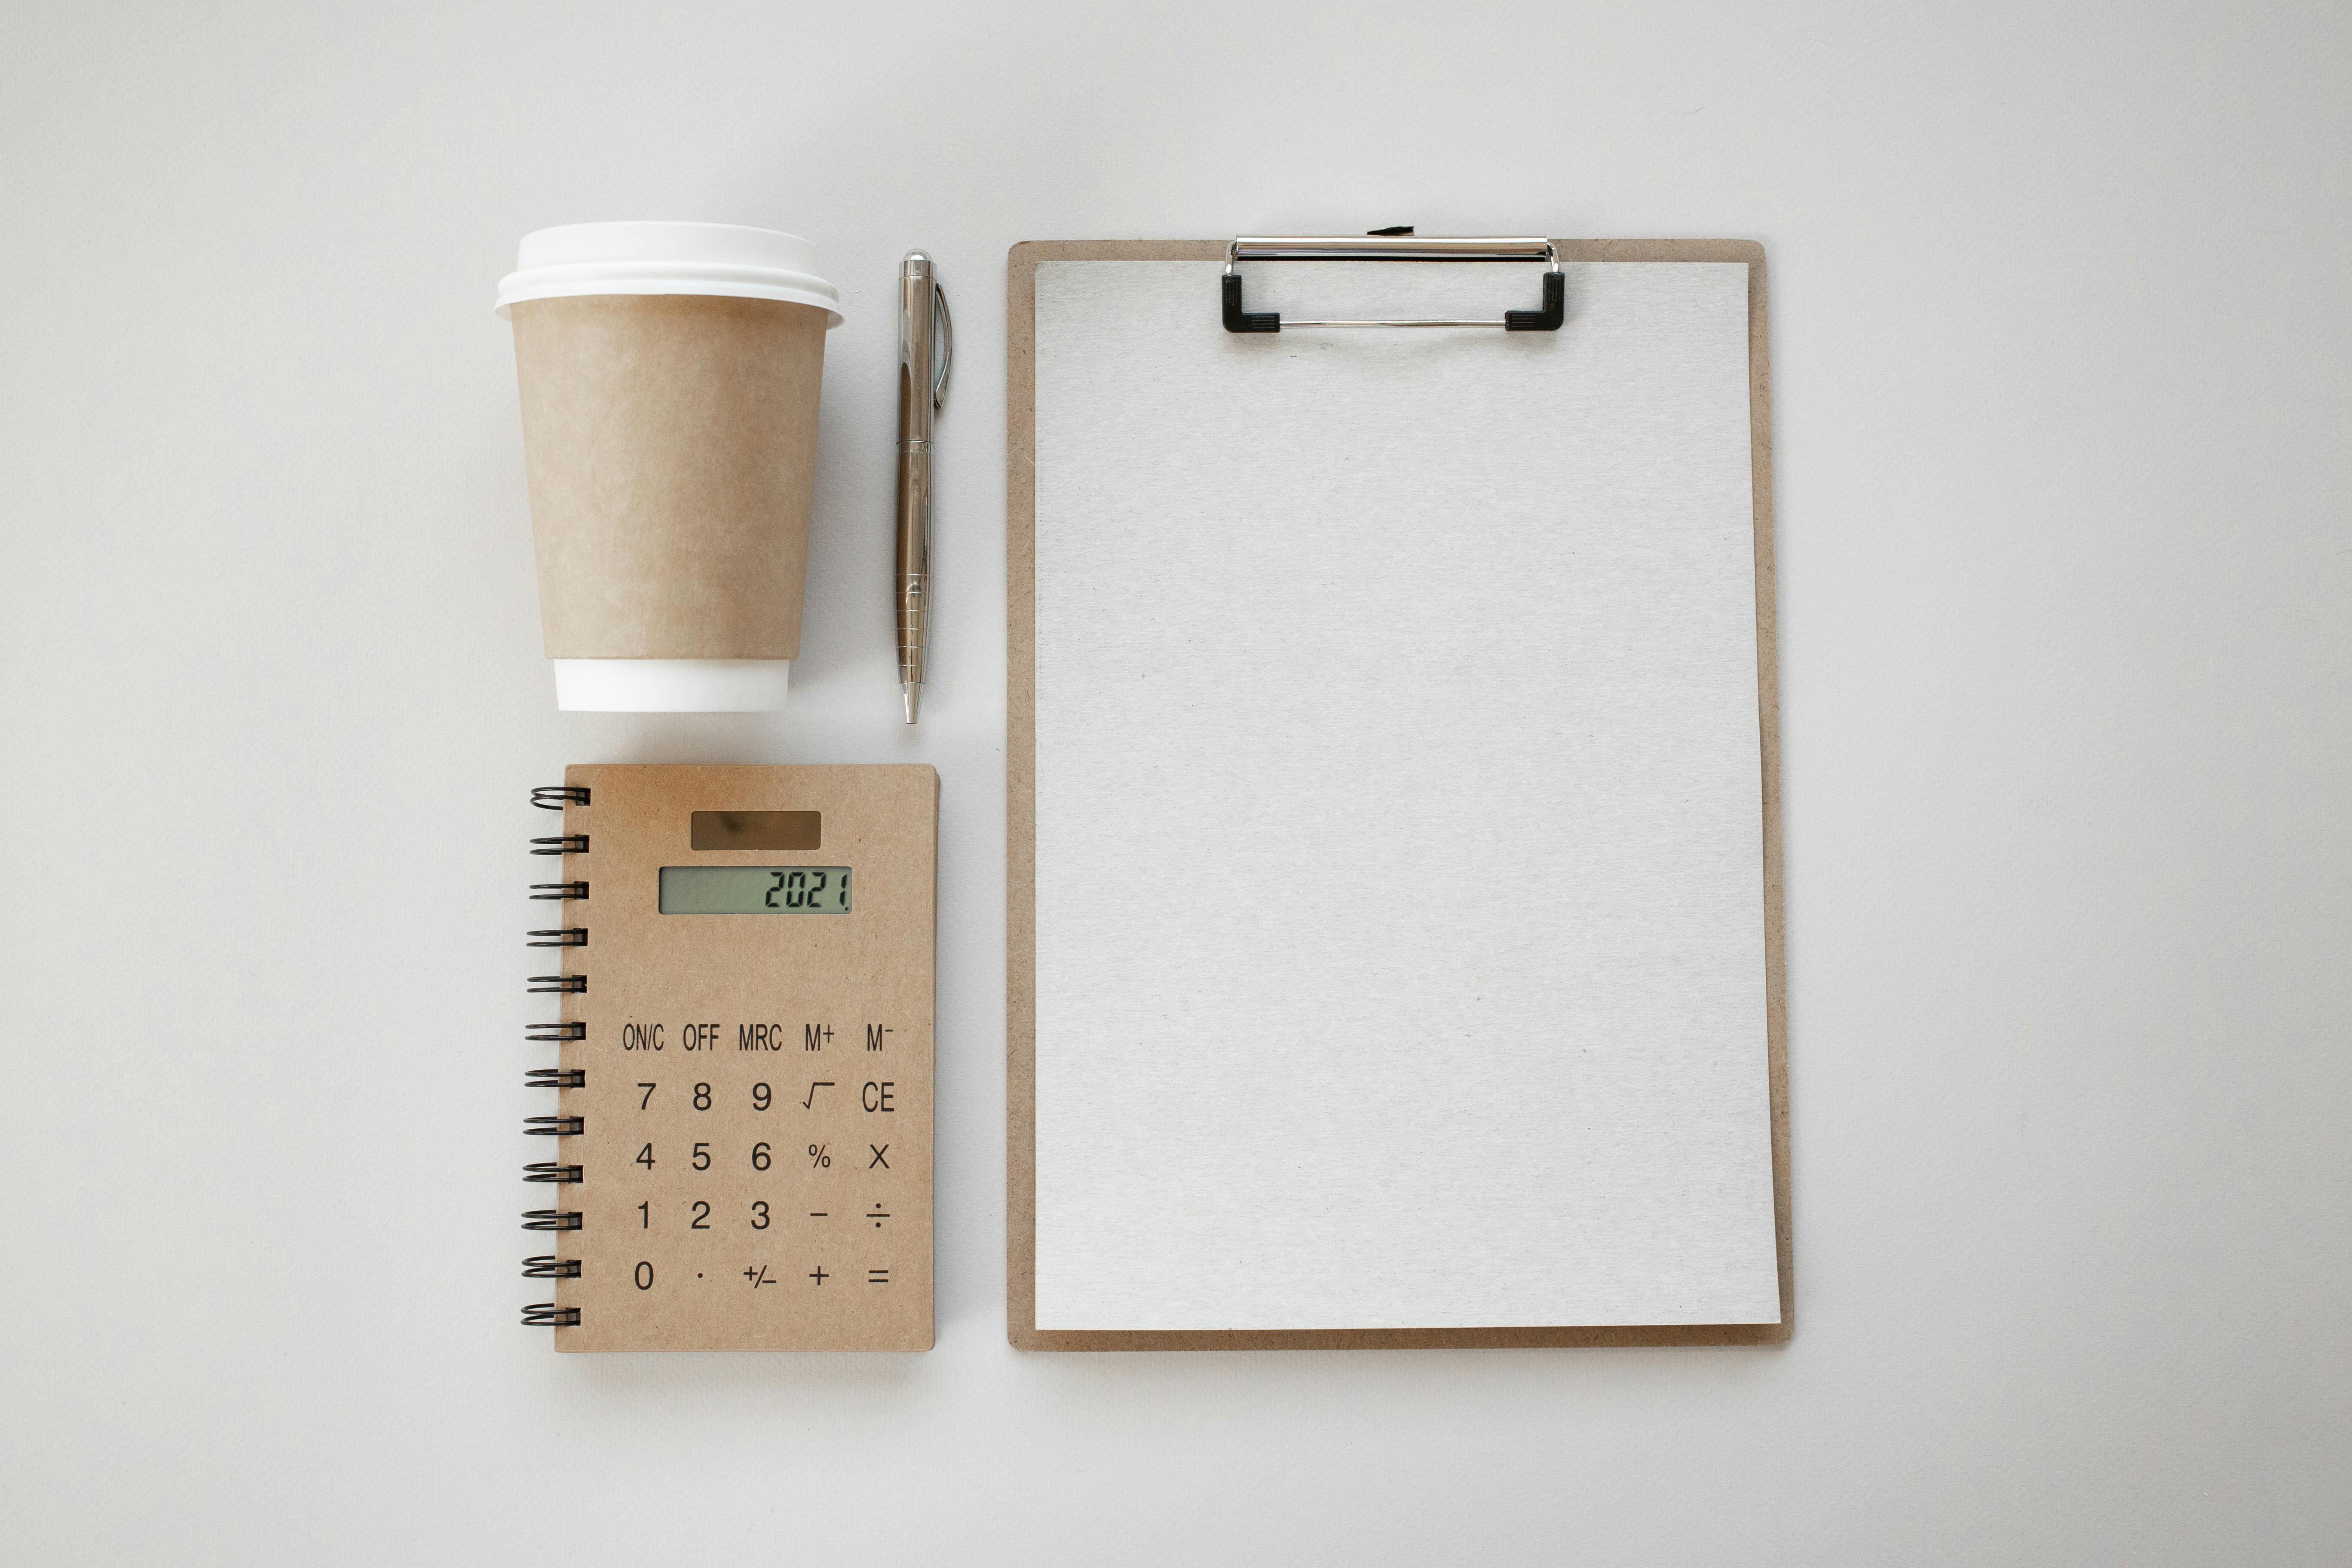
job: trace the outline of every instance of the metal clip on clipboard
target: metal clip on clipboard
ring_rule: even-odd
[[[1397,261],[1546,262],[1540,310],[1506,311],[1499,320],[1401,319],[1291,321],[1293,328],[1415,327],[1498,328],[1510,331],[1557,331],[1564,321],[1564,278],[1555,245],[1547,238],[1465,237],[1415,237],[1410,227],[1375,231],[1361,237],[1238,237],[1230,244],[1222,281],[1223,326],[1230,333],[1278,332],[1286,325],[1278,312],[1246,312],[1243,307],[1243,285],[1236,267],[1242,261]]]

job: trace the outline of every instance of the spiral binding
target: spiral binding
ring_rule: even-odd
[[[522,1173],[527,1183],[563,1185],[581,1184],[584,1167],[557,1160],[527,1163]],[[569,1232],[583,1229],[583,1213],[575,1210],[537,1209],[523,1213],[523,1229],[537,1232]],[[528,1327],[577,1327],[582,1310],[550,1301],[524,1306],[521,1321]],[[580,1136],[584,1130],[583,1117],[558,1114],[525,1118],[525,1135],[561,1138]],[[534,787],[530,804],[541,809],[562,812],[569,805],[590,804],[588,787],[568,785]],[[587,1037],[584,1021],[561,1021],[527,1024],[526,1039],[532,1043],[581,1042]],[[550,1254],[527,1258],[522,1265],[525,1278],[579,1279],[581,1262]],[[529,850],[534,857],[587,854],[590,841],[585,833],[531,837]],[[584,1068],[530,1068],[525,1086],[560,1090],[584,1088]],[[533,948],[585,948],[588,930],[575,926],[528,931],[528,945]],[[526,988],[530,994],[584,994],[588,986],[584,974],[531,975]],[[530,884],[530,895],[535,901],[586,901],[590,887],[585,879]]]

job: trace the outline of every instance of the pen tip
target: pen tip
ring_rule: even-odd
[[[920,687],[917,684],[907,683],[902,685],[902,694],[906,722],[910,725],[916,724]]]

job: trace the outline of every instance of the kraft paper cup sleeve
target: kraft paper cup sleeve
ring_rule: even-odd
[[[813,304],[705,295],[604,295],[530,300],[511,306],[546,653],[551,658],[790,660],[798,653],[827,311]]]

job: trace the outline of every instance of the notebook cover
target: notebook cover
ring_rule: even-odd
[[[582,1135],[546,1141],[583,1170],[579,1184],[532,1189],[583,1218],[580,1230],[546,1237],[555,1255],[582,1260],[580,1277],[556,1282],[556,1307],[581,1310],[579,1325],[554,1329],[557,1350],[927,1350],[932,1343],[932,1051],[937,773],[928,765],[568,767],[565,784],[589,790],[589,803],[565,805],[563,833],[586,836],[586,851],[562,857],[562,877],[589,883],[589,899],[561,905],[563,924],[586,931],[585,944],[555,950],[588,989],[562,996],[562,1019],[585,1024],[585,1038],[562,1044],[562,1067],[585,1071],[586,1086],[560,1092],[560,1113],[583,1119]],[[856,874],[848,914],[662,914],[656,906],[660,868],[674,866],[850,866]],[[821,812],[823,838],[815,849],[693,850],[688,820],[695,810]],[[782,941],[805,963],[779,962]]]

